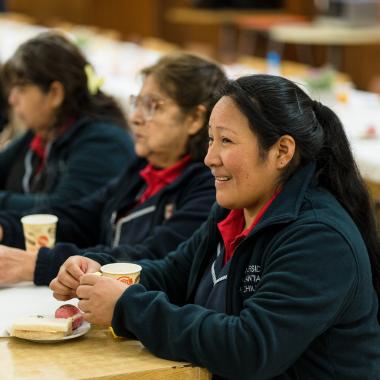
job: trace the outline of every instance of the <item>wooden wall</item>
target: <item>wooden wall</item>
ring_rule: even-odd
[[[109,28],[118,30],[126,38],[137,35],[144,36],[156,36],[161,34],[160,1],[144,0],[31,0],[8,0],[8,7],[10,11],[16,12],[25,13],[35,18],[38,22],[45,23],[50,23],[52,20],[59,19],[81,24],[97,26],[104,28]]]
[[[167,22],[165,15],[168,9],[175,6],[189,6],[190,0],[39,0],[8,0],[8,6],[11,11],[24,13],[33,17],[39,22],[46,23],[57,17],[71,22],[115,29],[119,31],[124,38],[133,39],[151,36],[159,37],[183,46],[195,46],[217,56],[221,35],[220,27],[216,26],[196,25],[182,25]],[[372,77],[380,74],[380,45],[343,48],[343,55],[342,70],[347,72],[352,78],[357,87],[367,89]],[[286,10],[295,13],[313,16],[313,0],[284,0]],[[313,63],[318,66],[325,61],[326,53],[325,49],[321,47],[314,47],[313,52]],[[296,58],[294,47],[287,47],[288,58]]]

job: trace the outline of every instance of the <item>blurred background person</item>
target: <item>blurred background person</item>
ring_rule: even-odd
[[[0,209],[25,211],[37,207],[66,203],[92,193],[118,174],[125,165],[134,159],[132,138],[126,133],[127,123],[122,111],[113,98],[106,95],[98,88],[92,87],[94,73],[89,64],[76,46],[60,34],[48,32],[24,42],[4,65],[2,72],[4,86],[14,115],[21,120],[27,129],[26,133],[12,142],[0,154]]]
[[[13,283],[28,278],[38,284],[48,284],[57,274],[59,267],[69,256],[89,252],[107,252],[117,260],[160,259],[185,240],[206,220],[215,198],[214,180],[209,170],[203,163],[208,144],[207,132],[209,116],[215,101],[214,95],[227,79],[222,69],[216,63],[188,53],[178,53],[162,57],[157,63],[142,70],[143,82],[139,95],[130,97],[131,126],[135,141],[135,151],[140,160],[134,165],[127,168],[122,176],[91,197],[72,204],[42,210],[59,216],[57,241],[76,244],[60,243],[51,249],[41,248],[37,254],[1,246],[0,251],[0,283]],[[2,229],[2,243],[19,247],[24,247],[24,240],[18,214],[1,213],[0,218]]]
[[[2,67],[0,65],[0,151],[11,141],[25,132],[25,126],[21,122],[17,120],[13,117],[12,112],[9,106],[7,96],[6,96],[1,74]]]
[[[7,100],[6,96],[4,92],[3,84],[1,80],[1,74],[0,76],[0,133],[1,133],[7,124],[9,119],[9,109]],[[2,69],[0,65],[0,74]]]

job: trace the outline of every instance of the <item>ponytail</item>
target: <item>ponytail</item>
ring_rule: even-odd
[[[367,188],[360,174],[352,154],[349,143],[341,123],[336,114],[327,107],[317,102],[313,102],[313,109],[317,119],[324,132],[324,143],[317,157],[317,178],[322,186],[328,189],[338,200],[348,212],[359,229],[365,242],[368,252],[372,269],[372,278],[374,287],[380,302],[380,246],[378,238],[375,219],[374,212]],[[380,322],[380,309],[377,316]]]
[[[372,271],[372,281],[380,303],[380,244],[376,228],[375,216],[368,191],[355,162],[343,127],[338,117],[332,110],[318,102],[312,100],[303,90],[290,80],[282,77],[260,74],[243,77],[228,82],[220,95],[232,97],[243,114],[247,117],[251,129],[257,137],[259,142],[259,148],[264,157],[266,153],[281,136],[288,134],[294,138],[297,148],[295,157],[290,163],[280,179],[281,183],[285,182],[298,168],[312,161],[316,161],[316,168],[315,179],[320,185],[329,190],[347,211],[358,228],[361,234],[367,249]],[[379,305],[378,318],[380,323],[380,307]]]

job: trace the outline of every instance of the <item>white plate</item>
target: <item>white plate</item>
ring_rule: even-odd
[[[50,343],[61,342],[63,341],[72,339],[77,338],[84,335],[85,334],[89,331],[91,327],[90,323],[84,321],[80,327],[72,332],[72,334],[56,339],[36,339],[20,338],[18,339],[22,339],[34,342],[43,343]],[[7,331],[9,335],[10,335],[11,328],[7,328]]]

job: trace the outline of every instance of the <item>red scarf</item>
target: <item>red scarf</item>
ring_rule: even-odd
[[[31,141],[29,147],[39,159],[39,163],[34,174],[38,174],[46,164],[47,154],[48,153],[46,148],[48,143],[39,135],[35,135]],[[58,128],[58,136],[62,136],[71,126],[75,120],[74,118],[69,118],[68,121]]]
[[[143,169],[140,172],[141,177],[143,177],[147,185],[147,186],[144,192],[141,196],[138,201],[139,204],[143,203],[149,198],[155,194],[168,185],[174,182],[177,177],[179,177],[185,167],[188,166],[191,161],[191,157],[188,155],[181,160],[172,166],[164,169],[160,169],[154,168],[153,164],[149,164]]]

